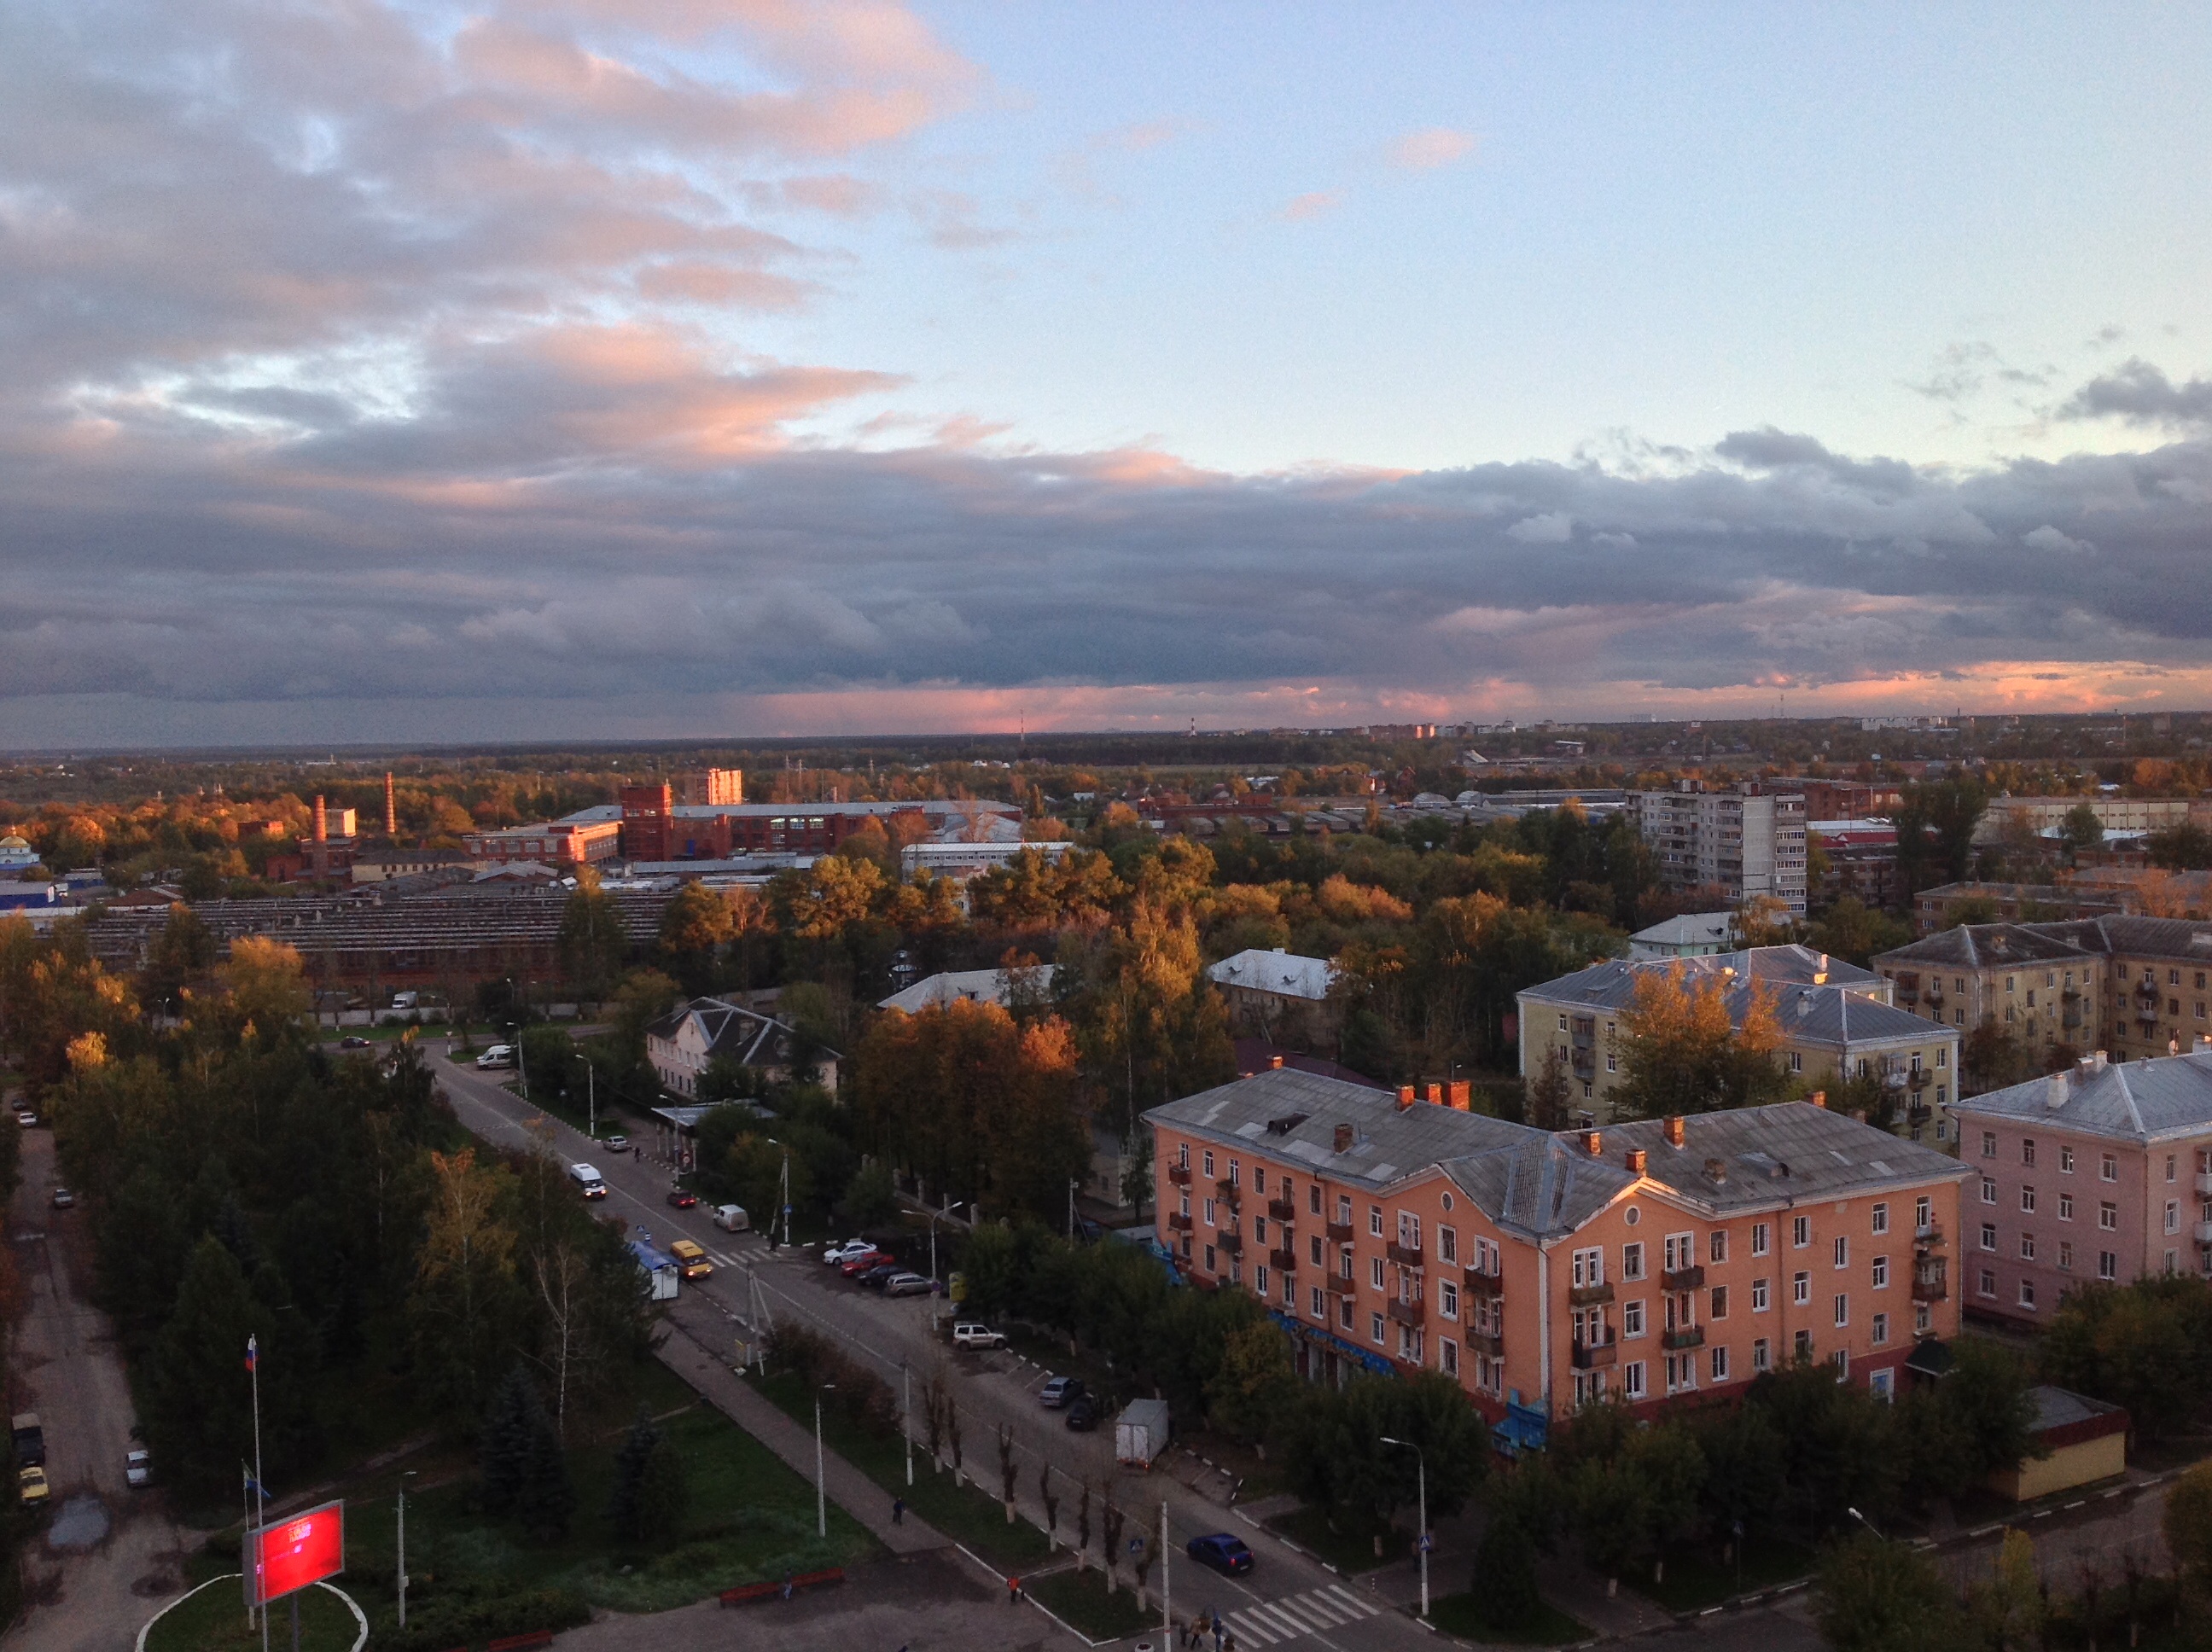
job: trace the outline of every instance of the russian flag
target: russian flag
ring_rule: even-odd
[[[244,1367],[250,1372],[256,1371],[258,1364],[258,1337],[250,1333],[248,1341]]]

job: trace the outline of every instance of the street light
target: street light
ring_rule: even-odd
[[[826,1539],[826,1485],[822,1428],[821,1393],[835,1390],[835,1383],[821,1384],[814,1395],[814,1410],[817,1503],[817,1538]]]
[[[1889,1541],[1869,1520],[1854,1507],[1847,1507],[1846,1512],[1852,1518],[1856,1521],[1880,1540],[1886,1542]]]
[[[1421,1598],[1420,1617],[1425,1621],[1430,1613],[1429,1557],[1431,1540],[1425,1510],[1425,1454],[1417,1443],[1391,1436],[1379,1436],[1381,1442],[1414,1449],[1417,1455],[1419,1538],[1419,1542]]]
[[[397,1582],[398,1628],[404,1631],[405,1625],[406,1595],[409,1579],[406,1570],[404,1514],[405,1479],[415,1477],[419,1471],[404,1471],[399,1477],[398,1500],[398,1553]]]
[[[938,1278],[938,1263],[936,1244],[936,1224],[940,1218],[949,1219],[952,1212],[965,1206],[967,1201],[955,1201],[936,1211],[930,1212],[931,1276],[933,1283]]]

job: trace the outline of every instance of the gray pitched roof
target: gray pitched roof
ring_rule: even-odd
[[[1838,989],[1863,991],[1883,988],[1881,976],[1838,959],[1829,958],[1799,944],[1753,948],[1688,958],[1611,959],[1523,990],[1522,996],[1553,1004],[1578,1003],[1601,1008],[1625,1009],[1632,1002],[1635,983],[1641,975],[1680,968],[1691,986],[1715,979],[1741,985],[1755,981],[1778,991],[1789,986],[1824,984]]]
[[[1893,967],[1918,965],[1985,969],[2096,955],[2132,954],[2212,963],[2212,921],[2124,915],[2113,915],[2051,922],[1962,925],[1881,955],[1875,962]]]
[[[671,1041],[676,1037],[686,1019],[697,1016],[711,1056],[752,1066],[780,1066],[790,1060],[795,1033],[785,1023],[715,998],[698,998],[648,1024],[647,1036]],[[837,1052],[824,1049],[823,1054],[839,1060]]]
[[[1749,1012],[1754,991],[1770,996],[1784,1036],[1794,1042],[1838,1045],[1943,1036],[1936,1023],[1880,1001],[1863,989],[1881,978],[1840,962],[1824,973],[1817,968],[1818,955],[1792,945],[1683,959],[1608,960],[1525,991],[1521,996],[1559,1009],[1626,1012],[1633,1006],[1637,983],[1644,975],[1680,966],[1690,988],[1718,980],[1732,1019],[1740,1028]],[[1813,975],[1826,973],[1826,984],[1810,984]]]
[[[1962,1117],[1984,1116],[2048,1122],[2054,1129],[2143,1143],[2165,1138],[2198,1134],[2212,1128],[2212,1053],[2177,1055],[2102,1065],[2093,1055],[2066,1072],[1950,1103],[1950,1109]]]
[[[1838,1044],[1957,1037],[1953,1029],[1866,995],[1832,987],[1784,988],[1777,998],[1774,1010],[1785,1037],[1794,1041]],[[1731,1010],[1741,1017],[1732,993]],[[1747,987],[1739,990],[1747,1000],[1750,990]]]
[[[1579,1228],[1638,1182],[1624,1160],[1626,1148],[1646,1150],[1646,1175],[1689,1202],[1718,1212],[1966,1176],[1968,1169],[1948,1156],[1803,1102],[1689,1117],[1683,1149],[1667,1146],[1661,1121],[1609,1127],[1600,1134],[1600,1154],[1587,1152],[1581,1133],[1555,1133],[1421,1102],[1401,1111],[1392,1095],[1285,1067],[1265,1072],[1149,1110],[1144,1117],[1235,1151],[1238,1146],[1305,1164],[1318,1173],[1380,1191],[1409,1177],[1438,1169],[1500,1227],[1534,1239],[1559,1237]],[[1334,1144],[1338,1124],[1352,1126],[1352,1145],[1340,1153]],[[1707,1158],[1721,1158],[1728,1168],[1720,1183],[1705,1175]]]

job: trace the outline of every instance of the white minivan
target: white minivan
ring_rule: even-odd
[[[607,1198],[608,1190],[599,1172],[589,1163],[578,1163],[570,1164],[568,1173],[571,1180],[579,1187],[583,1197],[588,1200]]]
[[[490,1047],[477,1058],[475,1065],[480,1069],[497,1069],[512,1068],[516,1066],[516,1052],[514,1046],[501,1044]]]
[[[714,1226],[725,1231],[736,1232],[746,1230],[749,1225],[748,1212],[742,1206],[728,1204],[717,1206],[713,1211],[712,1220]]]

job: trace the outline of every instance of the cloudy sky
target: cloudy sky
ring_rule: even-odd
[[[1774,7],[807,4],[801,0],[15,0],[0,30],[0,744],[497,739],[1285,723],[1512,715],[2212,705],[2212,11],[2193,7]]]

